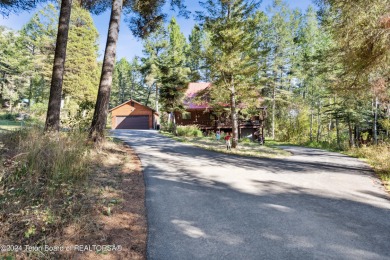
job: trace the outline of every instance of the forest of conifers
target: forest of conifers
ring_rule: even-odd
[[[143,39],[144,55],[129,61],[123,58],[116,62],[111,89],[110,108],[132,98],[148,106],[155,107],[157,99],[161,105],[160,110],[168,112],[181,109],[180,105],[187,82],[208,81],[214,85],[210,100],[212,104],[230,103],[233,95],[236,103],[250,104],[245,109],[229,110],[240,118],[255,116],[258,106],[266,106],[268,113],[266,128],[268,137],[282,141],[301,143],[309,142],[326,143],[336,148],[389,141],[390,126],[390,101],[389,97],[390,65],[390,5],[388,0],[356,1],[323,0],[304,11],[292,9],[283,1],[275,0],[271,6],[262,9],[253,1],[238,0],[227,3],[223,1],[206,1],[195,17],[198,22],[187,39],[180,30],[180,25],[173,17],[166,26],[152,26],[144,36],[140,28],[134,29]],[[20,32],[0,27],[0,97],[2,104],[12,111],[23,108],[19,103],[26,103],[25,110],[34,116],[45,118],[47,109],[56,43],[59,6],[48,4],[38,11]],[[98,58],[98,34],[89,11],[73,1],[62,91],[61,127],[71,127],[82,122],[86,125],[90,124],[97,96],[102,64]],[[142,17],[142,10],[132,10]],[[8,9],[1,4],[2,14]]]

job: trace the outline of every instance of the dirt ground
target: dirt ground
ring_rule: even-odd
[[[57,217],[61,219],[54,228],[44,224],[46,220],[35,220],[36,223],[40,223],[46,228],[36,228],[34,236],[27,239],[23,234],[16,236],[12,230],[24,230],[25,219],[42,215],[22,214],[28,207],[20,207],[22,210],[15,210],[13,216],[1,214],[2,223],[0,223],[0,259],[129,259],[133,260],[146,259],[147,227],[145,205],[145,189],[140,160],[131,148],[120,143],[106,142],[101,148],[91,150],[92,163],[89,176],[85,184],[81,185],[79,190],[69,195],[78,208]],[[67,198],[59,194],[55,200],[59,206],[66,208]],[[8,245],[17,246],[19,250],[5,247]],[[45,205],[40,205],[39,210],[43,211]],[[50,251],[44,248],[47,246],[55,250]],[[27,245],[35,246],[30,248],[27,250]],[[27,203],[29,209],[32,206]]]
[[[90,236],[87,234],[81,239],[82,245],[113,245],[104,252],[102,251],[75,252],[72,257],[74,259],[107,259],[145,259],[146,253],[147,225],[145,207],[145,189],[140,160],[134,152],[127,146],[121,150],[121,145],[117,145],[109,149],[110,153],[102,154],[102,162],[104,167],[99,167],[94,178],[94,184],[95,192],[98,196],[100,203],[97,203],[96,215],[94,223],[99,231],[94,235]],[[68,232],[72,232],[71,228]]]

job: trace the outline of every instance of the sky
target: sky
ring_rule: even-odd
[[[142,50],[143,48],[142,41],[134,37],[128,28],[123,17],[120,28],[119,39],[117,45],[117,60],[118,60],[124,57],[130,61],[132,59],[136,56],[142,56]],[[94,15],[92,16],[96,27],[99,32],[99,60],[103,60],[103,55],[106,42],[110,12],[108,11],[98,16]],[[8,27],[14,30],[19,30],[29,21],[36,10],[29,12],[23,12],[16,15],[10,15],[8,18],[0,17],[0,25]],[[168,14],[166,20],[169,21],[173,15],[176,17],[181,29],[187,38],[195,24],[195,22],[192,16],[188,19],[176,16],[174,12],[170,11],[167,7]],[[305,12],[309,5],[313,5],[312,0],[285,0],[291,8],[298,8]],[[185,4],[187,5],[189,11],[193,12],[202,10],[197,0],[185,0]],[[267,6],[271,5],[273,0],[262,0],[261,9],[265,10]]]

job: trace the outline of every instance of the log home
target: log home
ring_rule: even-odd
[[[232,127],[231,120],[228,112],[224,112],[216,111],[205,101],[201,103],[195,102],[194,100],[198,95],[200,93],[204,93],[212,86],[211,83],[189,83],[189,86],[185,94],[184,103],[185,111],[181,112],[175,112],[175,120],[178,125],[196,125],[203,131],[215,131],[219,130],[225,132],[232,132]],[[267,114],[266,107],[260,107],[257,114],[249,119],[244,119],[239,115],[238,126],[239,124],[239,138],[251,135],[255,139],[259,139],[264,140],[264,124]],[[226,108],[230,107],[227,104]]]

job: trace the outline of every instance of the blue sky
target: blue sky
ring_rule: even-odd
[[[133,37],[125,22],[122,20],[120,31],[119,40],[117,46],[117,60],[124,57],[130,60],[136,55],[142,56],[142,41]],[[98,16],[93,16],[94,21],[100,35],[99,42],[100,47],[99,53],[101,54],[100,59],[102,59],[103,54],[106,41],[109,18],[110,12],[106,12]],[[24,24],[28,22],[34,12],[24,12],[17,15],[11,15],[7,18],[0,17],[0,25],[6,26],[15,30],[21,29]],[[177,18],[179,24],[180,24],[182,32],[187,36],[189,35],[195,23],[195,22],[192,18],[188,19],[181,18]],[[291,8],[298,8],[304,11],[310,4],[313,5],[311,0],[287,0],[287,2]],[[201,10],[197,0],[186,0],[186,4],[189,10],[192,11]],[[266,7],[271,4],[273,0],[263,0],[261,7],[264,11]],[[176,15],[172,12],[169,12],[167,19],[168,22],[171,17]]]

